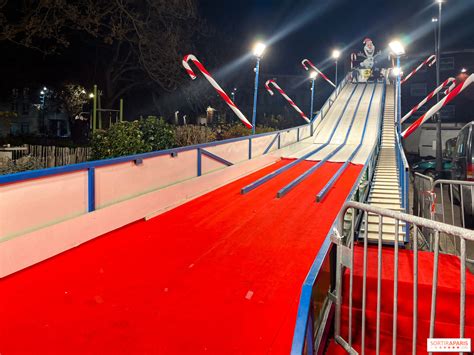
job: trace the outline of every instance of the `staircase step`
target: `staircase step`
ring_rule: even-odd
[[[400,197],[387,195],[387,196],[380,197],[376,197],[370,196],[369,199],[369,204],[381,203],[384,204],[395,204],[400,206],[401,205],[401,201]]]
[[[400,205],[394,204],[385,204],[377,202],[378,203],[371,203],[370,205],[382,208],[384,208],[396,211],[406,211]]]

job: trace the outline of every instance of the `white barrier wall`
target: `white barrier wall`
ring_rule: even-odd
[[[278,158],[270,155],[266,155],[259,158],[251,160],[202,176],[147,193],[135,198],[128,199],[101,209],[59,222],[16,237],[0,242],[0,278],[8,275],[58,254],[118,228],[148,216],[155,216],[179,205],[275,162]],[[54,201],[43,200],[42,208],[46,209],[54,205]]]
[[[87,171],[78,171],[45,178],[31,179],[8,184],[0,185],[0,242],[4,240],[37,228],[55,223],[78,216],[87,212]]]
[[[141,194],[161,188],[177,182],[186,180],[197,176],[197,153],[194,149],[189,151],[179,152],[175,158],[168,154],[145,159],[140,163],[128,162],[100,167],[96,168],[95,172],[96,194],[96,208],[102,208],[111,204],[141,195]]]

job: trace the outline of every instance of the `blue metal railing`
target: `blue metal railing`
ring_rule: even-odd
[[[96,209],[95,202],[95,169],[102,167],[129,162],[133,162],[137,165],[141,165],[145,159],[168,155],[175,157],[181,152],[196,151],[197,157],[197,172],[196,176],[202,176],[202,161],[201,156],[204,155],[227,166],[232,165],[232,163],[203,149],[227,144],[235,142],[248,141],[248,159],[252,159],[252,141],[262,137],[274,135],[278,137],[283,134],[298,130],[312,125],[314,123],[310,123],[304,125],[284,130],[259,134],[252,136],[241,137],[189,146],[175,148],[114,158],[87,162],[57,167],[22,172],[4,175],[0,175],[0,185],[15,183],[33,179],[42,178],[82,171],[86,171],[88,175],[87,194],[88,198],[87,207],[87,211],[91,212]],[[271,145],[263,152],[267,154],[271,148]],[[295,141],[287,144],[297,143]],[[309,138],[309,135],[303,138]],[[281,148],[279,143],[278,148]]]
[[[409,191],[409,165],[407,160],[405,154],[402,143],[401,132],[401,92],[399,78],[397,78],[396,92],[395,96],[396,128],[396,140],[395,145],[398,171],[399,173],[399,181],[401,188],[401,193],[402,207],[408,214],[409,210],[409,203],[408,199]]]
[[[336,219],[329,231],[317,255],[303,284],[299,303],[297,316],[293,338],[291,354],[303,354],[305,350],[307,354],[314,353],[314,347],[315,317],[312,311],[313,295],[318,292],[328,293],[329,289],[318,290],[318,280],[323,276],[321,272],[325,264],[331,263],[330,255],[333,249],[333,245],[330,240],[333,229],[338,226],[339,220]],[[360,182],[365,174],[369,182],[373,177],[378,156],[380,149],[382,121],[383,119],[386,91],[384,87],[380,104],[380,113],[379,113],[377,142],[371,152],[356,181]],[[352,188],[345,202],[352,200],[359,190],[360,185],[356,183]],[[368,188],[363,197],[359,197],[359,201],[364,201],[367,197]],[[335,286],[332,282],[330,285],[331,289]],[[322,314],[323,310],[319,313]]]

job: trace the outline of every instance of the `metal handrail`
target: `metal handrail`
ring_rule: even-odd
[[[466,209],[464,192],[467,188],[470,191],[471,201],[467,201],[472,204],[474,196],[474,181],[453,180],[445,179],[434,180],[430,177],[419,173],[414,173],[414,197],[415,201],[414,208],[414,214],[445,223],[466,227],[465,210]],[[456,243],[450,245],[446,236],[442,236],[445,243],[441,247],[444,253],[458,255],[458,249]],[[429,241],[428,245],[431,251],[433,246],[433,233],[429,228],[426,232],[429,236]],[[455,208],[454,201],[454,192],[456,188],[460,204],[459,208]],[[447,191],[450,202],[448,206],[446,204],[445,191]],[[468,259],[468,263],[474,263],[474,260]],[[454,251],[451,249],[454,245]],[[450,242],[456,242],[455,240]]]
[[[379,216],[378,254],[377,299],[376,353],[380,352],[380,320],[382,252],[382,224],[385,217],[395,219],[395,227],[396,241],[394,245],[394,279],[392,345],[392,352],[396,353],[397,340],[398,268],[398,252],[399,226],[400,222],[411,223],[415,228],[414,248],[413,316],[412,353],[416,354],[417,341],[418,299],[418,263],[417,232],[420,227],[431,229],[435,231],[435,239],[433,277],[431,297],[430,320],[430,328],[429,335],[432,339],[434,335],[436,316],[436,305],[439,257],[439,234],[444,233],[459,238],[461,243],[460,270],[461,274],[460,297],[460,329],[459,334],[460,338],[464,338],[465,318],[466,274],[466,240],[474,241],[474,231],[411,215],[356,202],[347,202],[343,207],[339,216],[339,222],[350,208],[364,212],[367,221],[368,214]],[[342,222],[332,235],[333,242],[337,245],[336,288],[334,297],[336,306],[335,317],[335,339],[347,352],[352,353],[356,352],[352,345],[352,281],[354,266],[354,252],[353,245],[345,246],[342,242],[344,235]],[[349,310],[348,329],[349,333],[346,341],[341,335],[342,279],[344,267],[350,269]],[[363,277],[362,294],[362,317],[361,332],[362,336],[361,349],[363,354],[365,349],[365,320],[366,304],[368,237],[366,231],[364,237]],[[346,237],[353,240],[353,234]]]
[[[444,206],[443,185],[450,185],[450,190],[451,204],[453,204],[453,185],[459,186],[459,190],[461,211],[461,218],[462,226],[465,227],[464,212],[464,197],[462,191],[463,187],[470,187],[471,193],[471,198],[473,197],[473,193],[474,181],[451,180],[445,179],[434,180],[431,191],[434,192],[437,186],[439,185],[441,192],[442,205]],[[452,216],[451,220],[454,225],[454,210],[453,205],[451,208]],[[444,207],[443,209],[443,221],[445,224],[445,218]]]

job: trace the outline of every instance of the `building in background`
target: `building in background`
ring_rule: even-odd
[[[31,90],[30,88],[12,89],[10,95],[0,99],[0,137],[4,137],[10,135],[16,136],[27,135],[44,135],[54,137],[66,137],[70,136],[70,129],[69,120],[66,112],[62,109],[60,104],[53,99],[44,98],[43,103],[41,96],[36,94],[42,90]]]

